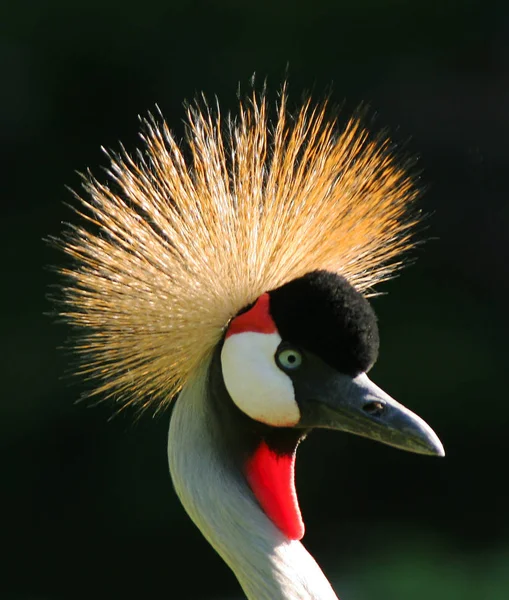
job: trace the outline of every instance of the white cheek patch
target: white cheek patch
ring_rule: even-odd
[[[249,331],[231,335],[225,339],[221,354],[222,371],[226,388],[237,407],[251,418],[272,426],[295,426],[300,419],[300,412],[295,398],[293,385],[290,379],[275,363],[275,353],[282,340],[278,333],[264,334]]]

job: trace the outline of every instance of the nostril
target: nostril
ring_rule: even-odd
[[[383,413],[385,408],[385,404],[379,401],[372,401],[367,403],[363,406],[363,410],[367,413],[372,416],[379,416]]]

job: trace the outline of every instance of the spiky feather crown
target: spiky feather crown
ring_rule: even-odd
[[[70,226],[60,244],[76,266],[63,270],[67,277],[62,314],[85,333],[75,347],[84,357],[81,373],[100,380],[95,392],[144,407],[154,404],[158,408],[166,406],[219,342],[231,318],[261,294],[318,268],[341,274],[360,291],[368,293],[373,285],[391,276],[401,263],[400,254],[411,245],[411,229],[415,222],[407,209],[417,194],[410,179],[390,154],[388,140],[371,138],[356,119],[351,119],[341,132],[335,119],[327,119],[327,103],[315,106],[308,100],[294,116],[288,114],[286,90],[282,90],[274,124],[269,124],[266,94],[254,95],[240,105],[238,118],[224,118],[201,102],[188,108],[186,142],[189,161],[164,122],[160,126],[152,117],[144,123],[144,152],[138,152],[135,160],[124,151],[112,156],[109,172],[112,188],[89,175],[83,179],[88,198],[80,198],[85,225]]]

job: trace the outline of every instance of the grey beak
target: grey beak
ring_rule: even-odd
[[[333,376],[327,377],[323,387],[314,382],[313,396],[305,402],[306,409],[302,412],[301,425],[305,427],[320,427],[345,431],[372,439],[398,448],[416,453],[439,456],[445,455],[443,446],[437,435],[425,421],[396,401],[370,380],[366,374],[362,373],[354,377],[335,372]]]

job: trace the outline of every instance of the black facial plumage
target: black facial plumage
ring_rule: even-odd
[[[369,302],[344,278],[332,272],[318,270],[305,275],[269,292],[270,300],[270,313],[283,340],[315,354],[331,366],[343,373],[353,376],[369,370],[377,359],[379,344],[379,336],[376,316]]]

